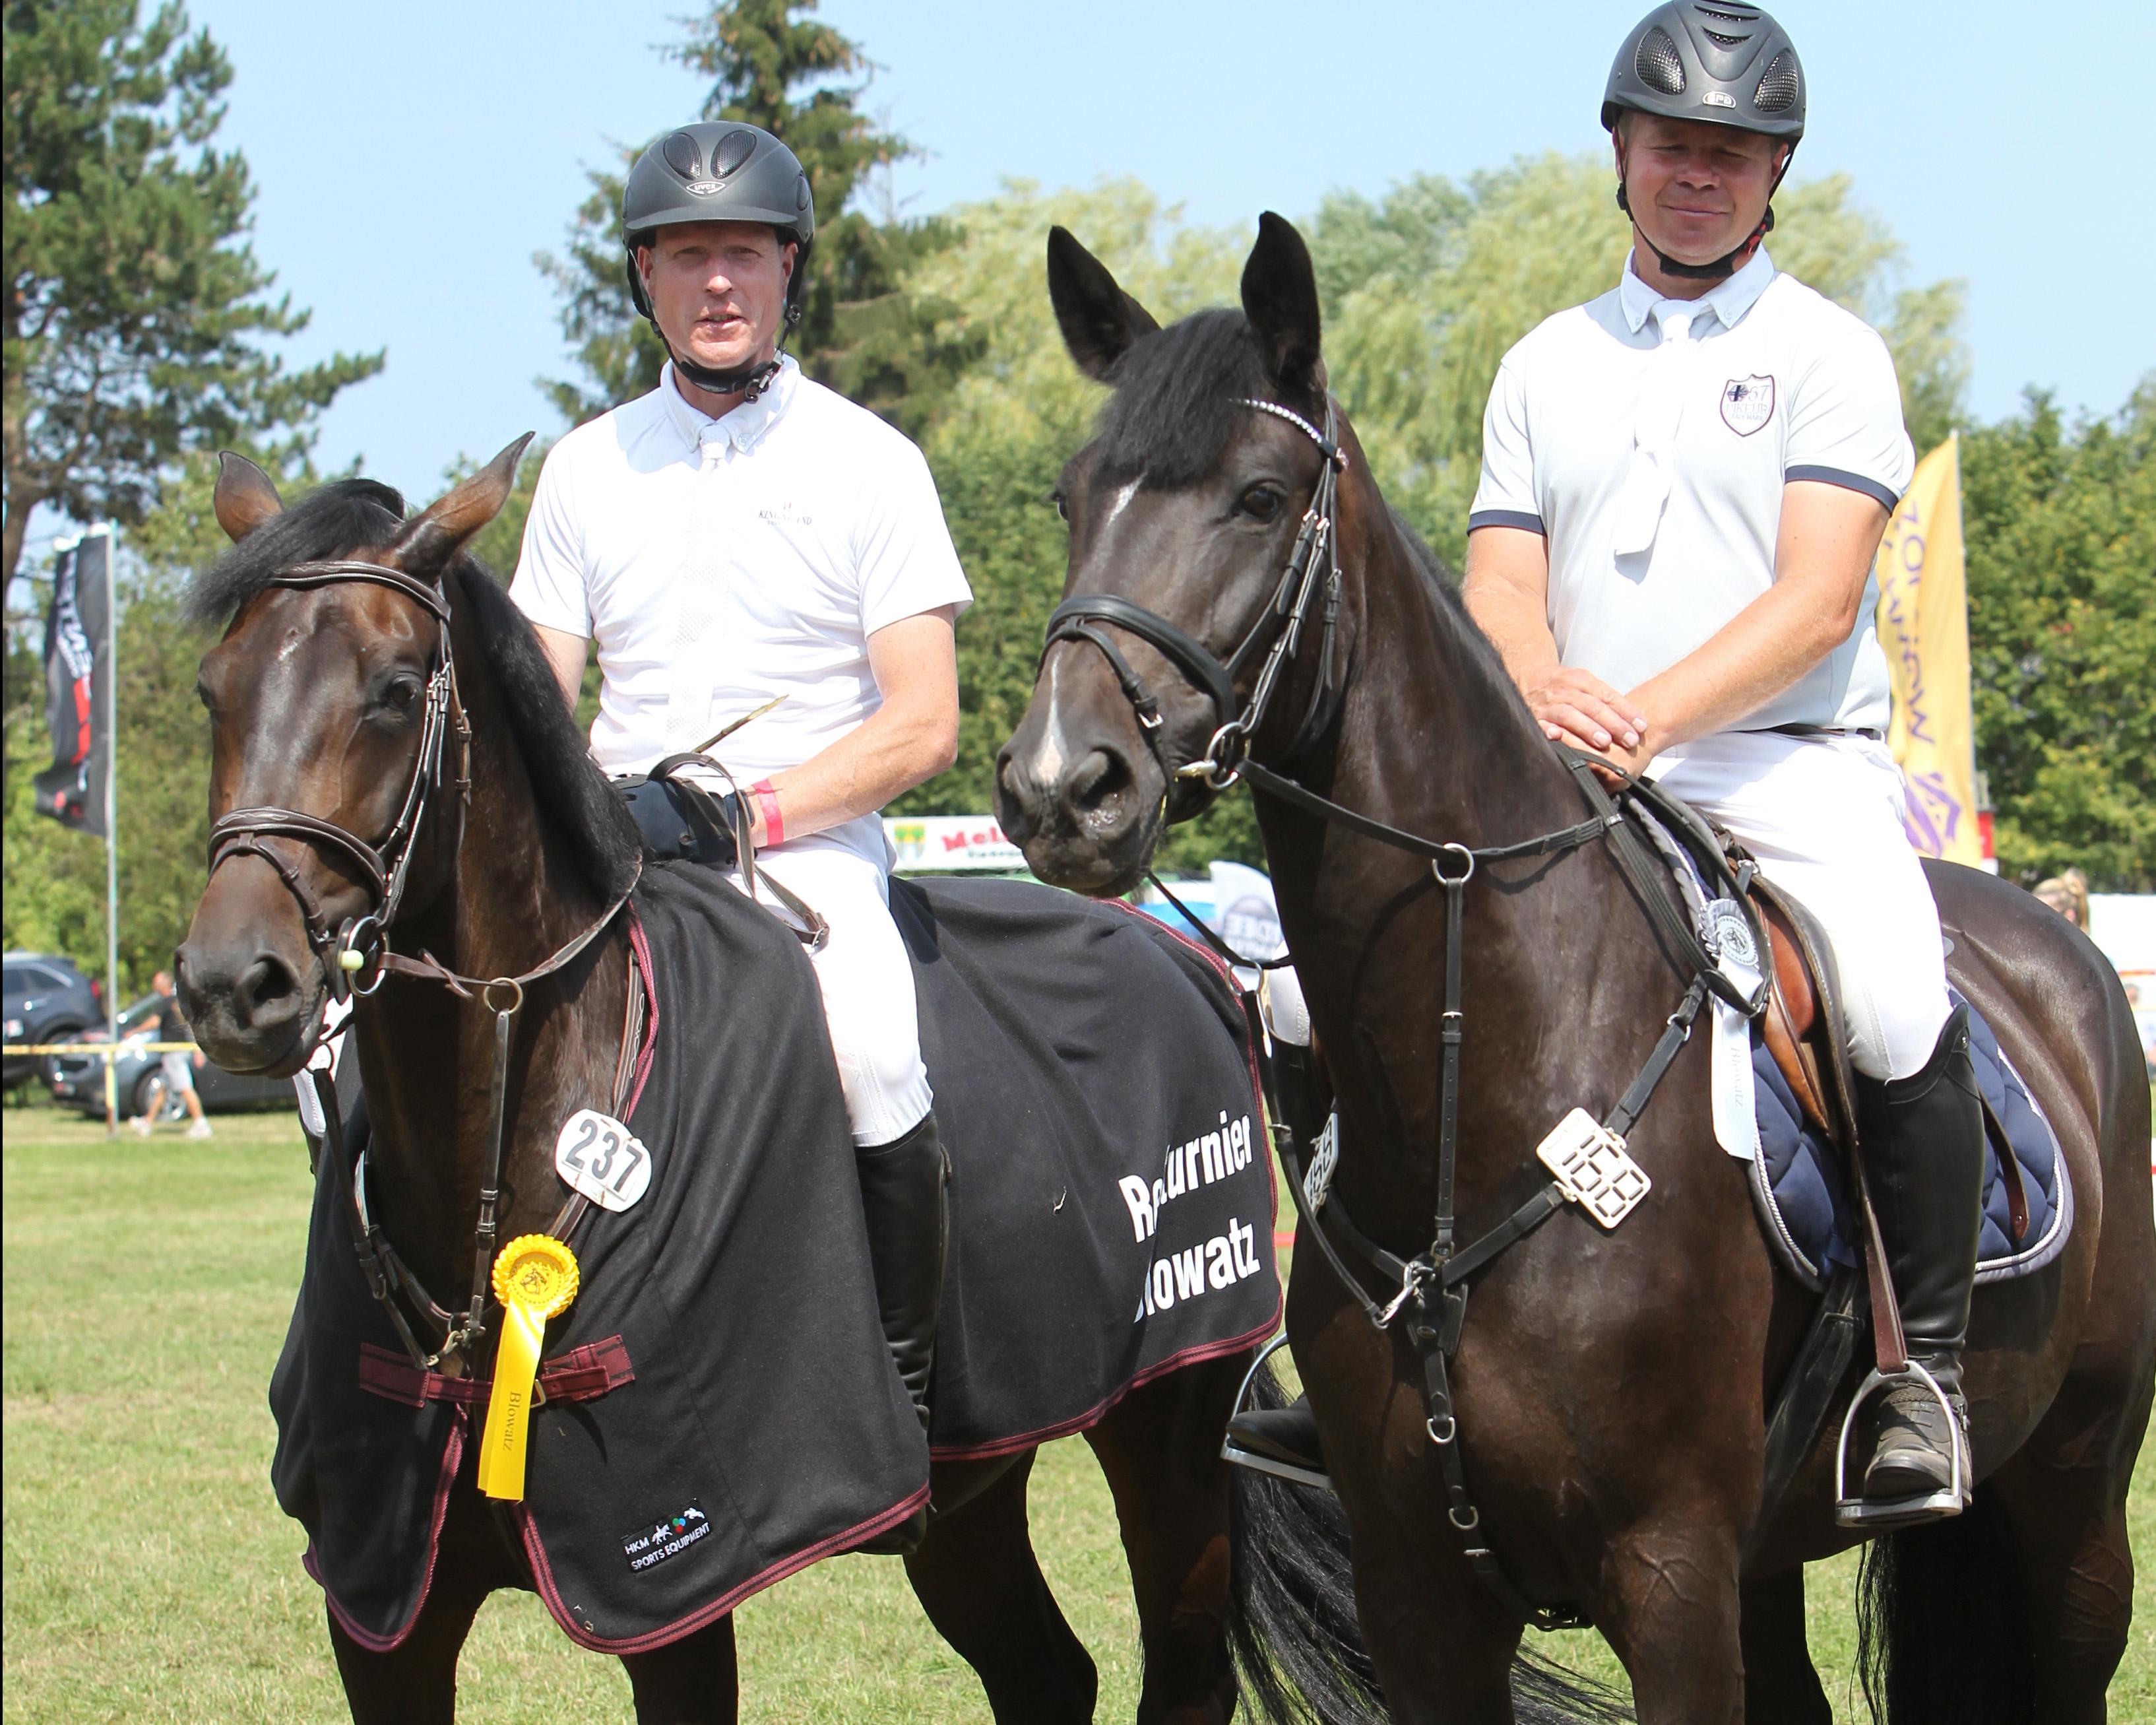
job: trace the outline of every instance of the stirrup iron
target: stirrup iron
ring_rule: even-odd
[[[1837,1449],[1835,1478],[1835,1520],[1839,1526],[1882,1532],[1960,1514],[1969,1501],[1969,1439],[1960,1416],[1933,1373],[1916,1360],[1908,1359],[1904,1370],[1892,1373],[1875,1369],[1862,1381],[1845,1415]],[[1952,1469],[1948,1486],[1938,1491],[1878,1501],[1848,1493],[1846,1473],[1849,1446],[1860,1408],[1877,1393],[1915,1380],[1927,1388],[1945,1415],[1952,1445]]]

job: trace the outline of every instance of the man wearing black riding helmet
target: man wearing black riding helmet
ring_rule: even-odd
[[[1485,415],[1483,479],[1471,514],[1466,599],[1549,737],[1656,779],[1745,842],[1767,878],[1804,903],[1824,926],[1838,967],[1866,1159],[1911,1357],[1919,1367],[1879,1394],[1876,1450],[1845,1521],[1880,1527],[1958,1512],[1971,1476],[1959,1360],[1969,1313],[1984,1150],[1964,1016],[1948,998],[1937,908],[1902,827],[1900,775],[1883,744],[1892,687],[1873,625],[1872,561],[1885,523],[1914,470],[1891,358],[1861,321],[1775,270],[1763,243],[1773,227],[1772,198],[1804,129],[1805,75],[1786,33],[1763,11],[1733,0],[1671,0],[1639,22],[1618,51],[1601,105],[1633,246],[1616,288],[1547,321],[1505,356]],[[1735,1106],[1717,1120],[1733,1154],[1757,1155]]]
[[[893,1358],[924,1424],[942,1280],[945,1166],[920,1047],[910,960],[890,914],[881,806],[951,764],[958,730],[953,620],[971,598],[919,449],[880,420],[804,377],[781,345],[800,312],[815,224],[810,184],[790,149],[759,127],[722,121],[681,126],[646,151],[630,172],[623,198],[624,265],[633,300],[667,345],[659,389],[572,431],[551,451],[537,484],[511,595],[533,621],[572,707],[593,641],[603,675],[592,751],[609,773],[637,776],[753,715],[718,751],[744,791],[756,866],[824,918],[829,935],[811,952],[853,1130],[879,1300]],[[682,825],[639,797],[651,842],[667,856]],[[902,1549],[921,1532],[910,1525],[889,1542]]]

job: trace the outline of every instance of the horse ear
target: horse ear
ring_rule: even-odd
[[[1241,277],[1240,291],[1245,313],[1259,337],[1267,377],[1286,394],[1305,394],[1321,382],[1322,318],[1312,264],[1303,239],[1292,224],[1270,211],[1260,216],[1258,235]]]
[[[432,579],[464,544],[496,517],[513,489],[521,459],[533,435],[528,432],[504,449],[489,463],[403,525],[387,550],[386,560],[404,571]]]
[[[1139,302],[1121,289],[1110,271],[1060,225],[1051,227],[1046,250],[1050,299],[1066,346],[1082,373],[1102,381],[1118,359],[1140,337],[1157,332],[1160,326]]]
[[[218,472],[213,492],[213,508],[218,524],[236,543],[265,522],[282,512],[282,504],[270,476],[255,463],[231,451],[220,453]]]

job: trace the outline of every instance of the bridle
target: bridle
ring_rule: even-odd
[[[1567,1607],[1534,1606],[1512,1583],[1480,1532],[1480,1514],[1467,1490],[1447,1364],[1460,1346],[1472,1277],[1581,1194],[1553,1177],[1496,1227],[1463,1244],[1456,1229],[1457,1107],[1464,1028],[1462,949],[1466,888],[1481,863],[1559,854],[1603,842],[1668,949],[1691,971],[1691,981],[1650,1054],[1597,1130],[1620,1150],[1712,995],[1753,1017],[1764,1008],[1768,982],[1746,994],[1726,976],[1691,921],[1674,905],[1638,832],[1595,776],[1600,759],[1553,744],[1591,812],[1587,821],[1512,844],[1471,847],[1412,834],[1323,796],[1247,753],[1322,590],[1323,662],[1304,719],[1282,759],[1291,761],[1328,721],[1341,581],[1335,520],[1338,475],[1344,467],[1334,401],[1327,395],[1323,430],[1279,404],[1241,397],[1238,403],[1297,425],[1325,457],[1286,570],[1269,605],[1224,664],[1179,626],[1130,600],[1108,595],[1073,595],[1051,614],[1044,653],[1061,641],[1086,640],[1106,657],[1170,785],[1197,780],[1208,792],[1194,807],[1163,809],[1166,824],[1188,819],[1239,778],[1303,812],[1425,860],[1447,900],[1435,1211],[1430,1245],[1410,1259],[1385,1250],[1355,1226],[1337,1193],[1308,1191],[1291,1130],[1276,1125],[1291,1192],[1302,1221],[1337,1279],[1381,1334],[1406,1313],[1406,1335],[1423,1367],[1427,1436],[1436,1450],[1448,1496],[1448,1518],[1466,1542],[1469,1564],[1503,1609],[1546,1630],[1585,1621]],[[1180,766],[1167,758],[1157,701],[1100,625],[1122,629],[1152,645],[1212,700],[1219,723],[1200,757]],[[1668,826],[1687,835],[1707,878],[1738,906],[1758,953],[1768,952],[1767,933],[1747,893],[1754,866],[1748,859],[1734,870],[1695,814],[1645,781],[1624,773],[1620,796],[1638,799]],[[1265,969],[1237,953],[1186,910],[1195,933],[1232,965]],[[1235,673],[1262,649],[1265,656],[1246,703],[1236,697]],[[1245,991],[1253,1047],[1263,1038],[1254,995]],[[1368,1272],[1394,1292],[1382,1305],[1363,1285]]]
[[[232,810],[213,824],[208,850],[208,874],[235,856],[253,856],[268,863],[295,899],[333,998],[341,1003],[349,991],[369,996],[381,985],[388,929],[402,904],[419,829],[431,795],[442,787],[446,739],[454,733],[458,744],[456,849],[470,801],[471,731],[457,692],[447,602],[434,584],[385,564],[347,559],[299,563],[271,575],[267,584],[301,590],[356,581],[388,587],[422,606],[436,620],[439,636],[429,664],[419,745],[399,811],[387,836],[372,844],[327,819],[278,806],[258,805]],[[332,933],[318,899],[292,861],[264,841],[272,836],[329,847],[355,865],[370,896],[370,909],[359,918],[346,918]]]
[[[234,810],[213,824],[209,850],[209,873],[235,856],[256,856],[270,865],[297,904],[332,996],[372,996],[389,973],[442,985],[462,1000],[477,1002],[495,1016],[485,1172],[480,1184],[471,1296],[461,1318],[435,1303],[367,1215],[359,1172],[347,1166],[334,1087],[325,1074],[315,1074],[326,1127],[324,1152],[346,1189],[341,1202],[372,1297],[383,1305],[413,1362],[425,1373],[454,1352],[468,1360],[487,1333],[485,1313],[494,1255],[504,1154],[503,1128],[514,1022],[529,986],[571,964],[615,919],[634,888],[634,878],[599,916],[534,967],[516,975],[485,978],[461,976],[423,950],[415,960],[393,952],[388,940],[406,888],[418,834],[434,793],[443,789],[446,741],[454,734],[459,749],[453,855],[460,850],[471,790],[471,728],[457,692],[448,600],[434,584],[388,565],[355,559],[296,563],[269,577],[266,585],[305,590],[350,581],[386,586],[415,601],[435,618],[439,637],[430,659],[419,744],[398,812],[387,836],[372,844],[320,816],[263,804]],[[319,899],[291,861],[264,841],[274,836],[329,847],[357,864],[370,897],[370,909],[330,930]],[[446,1333],[438,1351],[424,1349],[396,1300],[400,1290]],[[549,1231],[562,1238],[584,1212],[586,1200],[573,1194]],[[632,979],[624,1060],[634,1037],[639,994]]]
[[[1224,663],[1199,641],[1170,621],[1128,600],[1106,594],[1073,595],[1052,613],[1040,658],[1061,642],[1082,639],[1099,650],[1110,663],[1171,786],[1196,783],[1203,793],[1171,816],[1176,821],[1193,818],[1241,775],[1250,739],[1265,721],[1285,668],[1296,658],[1307,621],[1322,598],[1321,668],[1308,709],[1286,754],[1291,759],[1322,729],[1335,687],[1334,658],[1342,577],[1335,528],[1338,480],[1348,462],[1337,439],[1337,406],[1327,394],[1322,430],[1300,414],[1275,402],[1239,397],[1236,404],[1280,419],[1298,428],[1317,445],[1322,458],[1311,499],[1272,600]],[[1218,724],[1201,758],[1178,767],[1168,760],[1160,736],[1163,722],[1156,699],[1102,626],[1120,627],[1148,643],[1183,672],[1212,702]],[[1246,703],[1235,693],[1236,676],[1261,650],[1265,655]]]

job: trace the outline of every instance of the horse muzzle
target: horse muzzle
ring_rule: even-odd
[[[185,940],[174,953],[174,976],[181,1009],[202,1048],[220,1067],[236,1074],[285,1076],[300,1070],[314,1049],[327,989],[321,963],[305,940],[282,941],[253,914],[228,916],[225,900],[240,896],[223,890],[229,871],[206,890]]]
[[[1158,763],[1148,754],[1134,757],[1110,739],[1089,739],[1070,756],[1032,713],[998,756],[995,791],[997,816],[1006,836],[1020,847],[1032,871],[1045,881],[1094,896],[1114,896],[1128,891],[1141,880],[1158,837],[1164,785]]]

